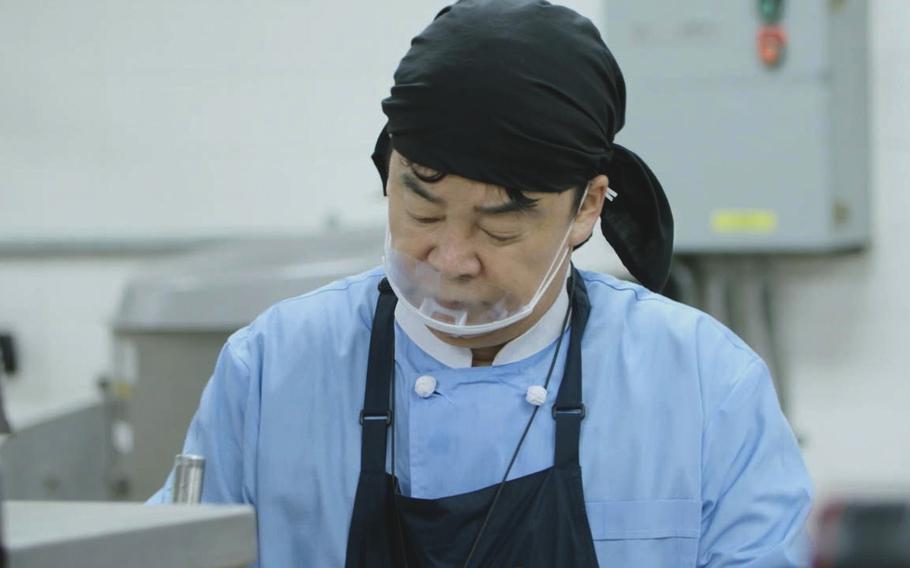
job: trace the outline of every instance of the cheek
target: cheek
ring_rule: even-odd
[[[433,240],[424,231],[415,231],[405,226],[401,226],[397,231],[393,228],[391,231],[393,245],[396,250],[409,256],[422,261],[426,261],[429,254],[433,247]]]
[[[549,259],[544,259],[539,250],[535,250],[534,246],[529,243],[508,247],[496,248],[487,251],[481,259],[484,267],[484,272],[490,284],[520,297],[526,299],[535,292],[549,263]]]
[[[388,211],[388,225],[394,247],[399,251],[418,258],[423,258],[431,247],[432,237],[431,233],[422,227],[416,227],[414,222],[409,217],[405,209],[394,201],[390,199]]]
[[[563,239],[568,228],[555,223],[551,226],[539,227],[528,240],[510,247],[503,247],[486,258],[484,265],[491,281],[497,286],[527,300],[535,293],[560,253],[568,245],[563,245]]]

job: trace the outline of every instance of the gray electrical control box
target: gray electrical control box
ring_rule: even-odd
[[[615,140],[640,154],[660,178],[674,211],[677,253],[822,252],[863,247],[868,238],[869,138],[867,132],[867,3],[863,0],[693,0],[678,2],[660,0],[608,0],[606,15],[606,39],[626,77],[628,103],[625,128]]]

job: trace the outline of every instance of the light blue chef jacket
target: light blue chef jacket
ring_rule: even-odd
[[[768,369],[758,356],[724,326],[703,313],[608,275],[582,271],[592,307],[583,342],[583,399],[588,411],[581,428],[580,457],[587,514],[600,566],[637,568],[726,567],[778,568],[809,565],[804,528],[812,497],[811,484],[793,435],[779,407]],[[207,457],[203,501],[254,504],[258,515],[259,567],[342,566],[360,467],[361,429],[358,418],[363,402],[370,333],[382,270],[376,269],[275,305],[227,340],[186,437],[184,451]],[[423,351],[396,325],[395,467],[405,495],[434,499],[484,488],[499,482],[533,407],[524,399],[528,386],[542,384],[557,342],[519,360],[490,367],[450,368]],[[509,478],[518,477],[552,466],[555,424],[548,411],[538,413]],[[555,401],[568,341],[562,342],[545,409]],[[425,399],[414,393],[415,380],[425,374],[436,379],[436,391]],[[172,480],[149,501],[167,502]]]

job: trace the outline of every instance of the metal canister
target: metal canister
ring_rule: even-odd
[[[200,502],[202,494],[205,458],[199,455],[185,454],[178,454],[175,460],[172,502],[176,504],[196,504]]]

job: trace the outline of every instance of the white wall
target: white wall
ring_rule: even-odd
[[[273,2],[197,0],[54,2],[6,2],[0,22],[5,51],[0,63],[3,86],[0,110],[0,168],[3,184],[0,196],[0,238],[165,236],[292,231],[318,226],[330,214],[359,221],[362,216],[377,218],[369,207],[346,207],[339,194],[356,203],[378,204],[378,179],[368,157],[383,122],[378,103],[387,92],[393,72],[410,39],[442,4],[438,1],[394,2],[396,12],[381,2],[335,3],[325,1]]]
[[[367,158],[381,120],[378,104],[409,38],[429,20],[441,2],[358,3],[356,11],[332,1],[219,3],[213,1],[130,3],[95,0],[79,4],[43,1],[7,3],[0,25],[7,57],[0,58],[0,240],[9,243],[37,237],[177,237],[203,234],[287,231],[317,227],[333,214],[351,225],[380,219],[382,212],[375,175]],[[910,4],[901,0],[872,1],[873,246],[865,253],[840,258],[781,260],[778,265],[778,321],[792,388],[792,423],[805,440],[805,456],[823,493],[847,486],[910,487],[910,420],[904,415],[910,403],[909,301],[904,284],[910,277],[910,229],[905,221],[910,205],[910,104]],[[96,376],[109,367],[110,349],[107,328],[126,278],[148,257],[0,258],[0,326],[14,330],[22,348],[22,374],[5,385],[13,416],[23,408],[89,396]],[[600,2],[588,0],[573,4],[599,20]]]
[[[90,258],[70,260],[0,259],[0,328],[13,332],[18,344],[20,371],[15,377],[7,377],[3,386],[7,399],[7,409],[13,422],[41,412],[89,399],[96,395],[95,383],[100,374],[107,371],[110,349],[108,326],[126,277],[140,262],[132,259]]]

